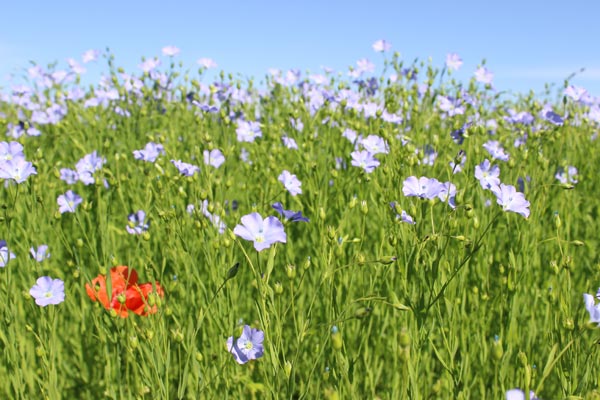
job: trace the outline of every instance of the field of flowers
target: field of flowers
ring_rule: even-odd
[[[27,83],[1,89],[0,104],[0,266],[0,399],[196,399],[200,398],[377,399],[526,399],[532,390],[540,399],[600,399],[599,381],[600,267],[599,246],[600,100],[566,80],[562,88],[543,97],[505,93],[494,87],[492,71],[483,63],[467,83],[453,78],[463,60],[451,53],[443,66],[404,61],[381,40],[374,44],[380,68],[364,58],[342,74],[328,69],[318,73],[273,70],[260,81],[221,72],[214,82],[206,73],[217,66],[211,59],[199,59],[199,68],[187,70],[177,62],[177,47],[165,47],[161,57],[144,59],[138,71],[123,71],[109,52],[89,51],[66,68],[33,66],[26,71]],[[81,85],[80,76],[90,62],[107,62],[105,76],[94,86]]]

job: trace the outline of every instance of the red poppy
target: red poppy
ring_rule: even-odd
[[[89,297],[94,301],[98,301],[108,310],[115,310],[116,314],[123,318],[127,317],[129,311],[142,316],[155,313],[159,310],[155,301],[150,296],[155,293],[162,298],[164,295],[164,291],[158,282],[152,283],[137,284],[138,276],[136,271],[126,266],[118,266],[110,269],[110,278],[111,296],[108,295],[107,281],[105,275],[99,275],[91,281],[91,284],[86,284],[86,291]]]

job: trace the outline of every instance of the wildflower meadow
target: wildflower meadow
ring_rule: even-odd
[[[450,53],[443,64],[405,60],[383,40],[374,43],[371,54],[345,71],[272,70],[260,79],[219,71],[216,61],[204,58],[189,67],[178,61],[179,48],[167,46],[156,57],[142,59],[137,71],[124,71],[109,51],[92,50],[66,64],[34,65],[24,71],[24,82],[0,90],[0,376],[0,399],[443,399],[600,399],[600,269],[599,246],[600,100],[568,80],[542,94],[505,92],[494,85],[493,67],[482,62],[466,82],[453,77],[462,64],[461,56]],[[88,63],[105,63],[103,79],[92,85],[81,83]]]

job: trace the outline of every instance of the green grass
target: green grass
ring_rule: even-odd
[[[0,191],[0,237],[17,257],[0,270],[0,369],[2,398],[162,399],[263,398],[499,399],[510,388],[533,389],[540,398],[598,398],[599,332],[590,325],[581,294],[594,293],[600,284],[598,220],[600,141],[590,139],[599,126],[585,118],[586,108],[567,99],[554,109],[570,115],[559,128],[537,118],[543,99],[499,95],[472,82],[465,85],[479,104],[467,107],[465,115],[444,118],[437,106],[436,95],[457,96],[461,83],[440,79],[439,71],[419,63],[425,82],[439,81],[426,96],[419,96],[414,81],[386,82],[374,97],[405,118],[401,124],[385,122],[329,102],[312,115],[300,88],[223,80],[249,90],[254,100],[247,105],[225,100],[216,114],[201,111],[184,98],[189,91],[198,92],[198,81],[173,73],[177,84],[166,92],[146,76],[142,95],[129,93],[117,82],[121,98],[107,107],[89,107],[63,99],[65,88],[46,89],[46,98],[68,106],[68,114],[58,123],[39,126],[42,136],[18,138],[38,172],[24,183],[5,185]],[[85,284],[117,264],[137,269],[141,282],[159,281],[166,293],[156,314],[118,318],[86,296]],[[501,168],[500,181],[512,185],[526,176],[525,195],[531,205],[529,218],[503,211],[490,191],[483,190],[474,175],[474,167],[490,156],[482,145],[490,139],[501,141],[511,160],[492,162]],[[287,240],[259,253],[249,243],[231,233],[241,217],[254,211],[264,216],[277,214],[270,206],[276,201],[311,218],[309,223],[286,223]],[[347,128],[386,139],[390,153],[376,156],[382,163],[370,175],[349,164],[354,145],[340,135]],[[453,182],[458,190],[455,210],[445,203],[403,196],[403,180],[412,175]],[[244,323],[265,331],[265,357],[238,366],[224,343],[230,335],[238,336]],[[95,150],[107,160],[91,185],[60,181],[60,168],[73,168],[79,159]],[[64,280],[66,300],[57,306],[38,307],[28,293],[38,277],[46,275]],[[260,113],[262,136],[253,143],[237,142],[233,114],[252,120]],[[229,227],[223,235],[199,211],[189,216],[185,206],[206,200]],[[151,225],[146,235],[130,235],[125,230],[128,215],[140,209],[146,211]],[[166,152],[155,164],[134,159],[132,152],[150,141],[163,144]],[[71,188],[85,200],[74,213],[58,213],[57,197]],[[509,107],[532,113],[541,127],[513,125],[503,121]],[[276,179],[285,168],[301,180],[303,193],[293,198]],[[580,182],[568,189],[553,177],[559,166],[576,165]],[[17,105],[0,102],[0,131],[19,121]],[[218,170],[203,163],[203,151],[215,148],[222,150],[227,160]],[[477,114],[479,122],[469,128],[463,145],[454,144],[449,133]],[[439,153],[433,166],[424,165],[414,150],[429,144]],[[29,256],[29,247],[47,243],[52,257],[39,264]],[[169,160],[178,159],[201,167],[193,177],[183,177]],[[399,222],[389,205],[394,200],[416,220],[415,226]],[[449,164],[462,148],[468,158],[462,172],[454,174]],[[285,149],[280,138],[284,133],[298,142],[299,150]],[[498,122],[497,133],[491,138],[483,124],[491,118]],[[356,86],[333,78],[329,91]],[[302,133],[291,127],[290,117],[304,122]],[[527,133],[527,145],[514,147],[514,140]],[[131,114],[127,118],[112,111],[117,104]],[[228,281],[228,270],[239,261],[238,273]],[[252,164],[240,161],[242,149],[247,150]],[[401,70],[397,59],[391,59],[387,68]],[[342,157],[348,168],[336,168],[336,157]],[[405,145],[396,137],[402,133],[410,142]],[[259,98],[257,87],[269,92]]]

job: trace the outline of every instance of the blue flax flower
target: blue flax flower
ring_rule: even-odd
[[[10,251],[5,240],[0,240],[0,267],[5,267],[8,262],[16,257],[15,254]]]
[[[31,162],[27,162],[24,158],[15,158],[11,160],[5,161],[0,163],[0,179],[10,179],[14,180],[17,184],[25,182],[30,175],[38,174],[36,170],[33,166]]]
[[[302,216],[302,212],[300,211],[285,210],[280,202],[275,202],[272,206],[286,221],[295,222],[309,222],[308,218]]]
[[[59,212],[62,214],[66,212],[75,212],[77,207],[83,200],[81,197],[71,190],[68,190],[65,194],[58,196],[57,201],[58,206],[59,204]]]
[[[392,209],[396,214],[396,220],[401,220],[402,222],[414,225],[415,223],[414,219],[404,210],[403,211],[402,209],[400,214],[398,214],[398,210],[396,206],[396,202],[393,201],[389,203],[389,204]]]
[[[577,168],[573,166],[568,166],[567,169],[560,167],[555,175],[555,177],[560,183],[565,185],[570,184],[575,184],[578,182],[577,178],[578,172]]]
[[[128,217],[128,224],[126,227],[127,232],[130,234],[134,234],[138,235],[148,231],[150,225],[146,221],[146,215],[145,211],[140,210],[135,213],[130,214]]]
[[[595,304],[594,296],[587,294],[583,294],[584,302],[586,309],[590,316],[590,322],[596,324],[600,327],[600,304]],[[596,294],[596,298],[598,298],[600,294],[600,288]]]
[[[143,150],[134,150],[133,153],[135,160],[141,160],[149,162],[155,162],[159,155],[164,155],[165,151],[163,145],[154,143],[155,142],[148,142]]]
[[[292,174],[289,171],[285,170],[279,175],[278,179],[284,186],[289,192],[293,196],[300,194],[302,194],[301,183],[298,179],[296,175]]]
[[[42,244],[36,249],[33,247],[30,248],[30,253],[33,259],[34,259],[38,262],[42,262],[46,259],[50,258],[51,254],[49,253],[48,252],[48,245]]]
[[[380,161],[375,158],[373,154],[366,150],[360,151],[355,151],[351,153],[352,160],[351,165],[362,168],[367,173],[371,173],[374,169],[380,165]]]
[[[506,400],[526,400],[526,398],[525,394],[521,389],[515,388],[516,389],[511,389],[506,392]],[[531,400],[538,400],[538,398],[533,391],[530,391],[529,398]]]
[[[504,149],[499,142],[500,141],[487,141],[483,146],[490,154],[494,159],[498,159],[502,161],[508,161],[509,159],[509,154],[506,153]]]
[[[214,149],[210,151],[204,149],[203,155],[205,164],[213,166],[214,168],[218,168],[225,162],[225,158],[222,152],[218,149]]]
[[[234,234],[241,237],[246,240],[254,242],[254,247],[259,252],[269,247],[276,242],[286,243],[287,237],[282,223],[276,217],[270,216],[264,219],[262,217],[259,213],[254,212],[250,214],[246,215],[241,218],[242,225],[238,225],[233,229]]]
[[[497,196],[497,204],[501,205],[504,211],[511,211],[519,214],[528,219],[530,212],[529,208],[530,204],[525,198],[524,194],[517,191],[515,187],[511,185],[500,184],[499,186],[492,188],[493,193]]]
[[[500,171],[499,167],[496,165],[491,165],[490,161],[487,159],[480,164],[475,167],[475,176],[479,181],[483,189],[491,189],[500,185],[500,181],[499,177]]]
[[[171,161],[176,167],[182,175],[187,176],[192,176],[197,172],[200,170],[197,166],[183,162],[180,160],[171,160]]]
[[[414,175],[406,179],[403,183],[403,194],[408,197],[413,196],[431,200],[439,196],[445,188],[443,184],[436,179],[424,177],[416,178]]]
[[[36,283],[30,290],[30,295],[34,298],[37,305],[43,307],[50,305],[56,305],[61,303],[65,300],[64,283],[61,279],[53,279],[47,276],[44,276],[37,279]]]
[[[264,338],[264,332],[246,325],[244,325],[242,335],[235,341],[233,336],[229,337],[227,341],[227,348],[234,358],[239,364],[244,364],[249,361],[260,358],[264,355],[264,348],[263,344]]]

